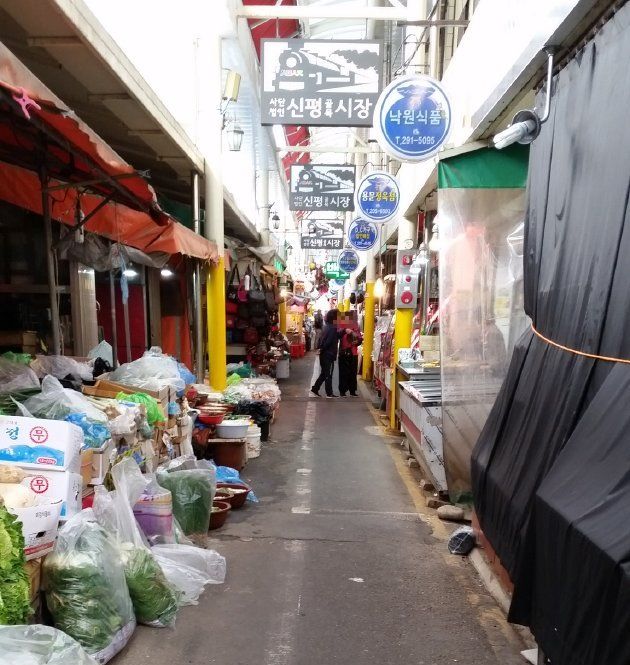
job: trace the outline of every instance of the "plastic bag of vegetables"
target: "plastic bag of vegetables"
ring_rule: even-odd
[[[215,468],[211,463],[191,457],[181,457],[158,469],[157,480],[160,485],[171,492],[173,503],[173,513],[184,534],[188,536],[199,536],[206,539],[209,528],[212,505],[216,488],[216,481]]]
[[[27,573],[25,569],[24,546],[24,540],[21,523],[12,515],[8,511],[4,505],[0,505],[0,624],[18,624],[25,623],[31,612],[30,601],[30,587]]]
[[[126,458],[113,467],[112,476],[116,490],[108,493],[103,487],[97,488],[94,507],[97,518],[106,530],[113,535],[117,544],[134,610],[138,622],[156,627],[173,626],[179,605],[180,592],[167,581],[162,569],[153,556],[137,524],[132,507],[137,501],[147,484],[147,478],[142,475],[138,465],[133,458]]]
[[[96,665],[96,661],[86,653],[84,649],[72,638],[61,631],[51,627],[42,625],[21,625],[19,626],[0,626],[0,663],[6,663],[12,665]]]
[[[48,609],[52,615],[55,627],[63,631],[79,642],[88,653],[101,663],[106,663],[124,647],[134,630],[136,623],[123,568],[116,545],[103,527],[98,524],[92,509],[85,509],[70,519],[59,532],[54,550],[46,559],[44,565],[44,587]]]

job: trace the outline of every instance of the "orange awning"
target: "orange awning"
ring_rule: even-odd
[[[85,225],[86,230],[145,251],[160,251],[216,261],[219,256],[215,244],[187,229],[159,207],[153,187],[140,175],[27,69],[4,45],[0,43],[0,199],[42,215],[40,172],[44,166],[49,187],[68,185],[68,188],[50,192],[52,218],[71,226],[76,225],[77,187],[81,186],[80,205],[82,213],[87,217],[98,205],[102,206]],[[110,200],[103,206],[103,198]]]
[[[136,248],[146,252],[165,252],[171,254],[180,254],[208,261],[215,261],[219,258],[215,244],[196,234],[171,218],[165,226],[156,225],[149,215],[115,202],[109,202],[91,217],[85,225],[86,230],[107,238]],[[42,201],[41,186],[38,175],[33,171],[0,161],[0,199],[37,214],[42,214]],[[51,193],[51,212],[52,218],[69,226],[74,226],[77,194],[76,188]],[[102,201],[103,197],[92,194],[81,194],[81,210],[86,215],[93,211]],[[60,184],[55,181],[51,181],[50,185]]]

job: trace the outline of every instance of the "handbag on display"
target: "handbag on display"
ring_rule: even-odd
[[[235,326],[234,327],[240,330],[243,330],[251,326],[249,319],[238,318],[235,322]]]
[[[267,317],[265,316],[252,316],[250,320],[250,325],[258,329],[259,328],[264,328],[267,324]]]
[[[239,329],[234,329],[233,331],[229,331],[232,333],[232,343],[236,344],[240,344],[243,343],[244,333],[244,331]]]
[[[238,270],[238,266],[236,264],[230,273],[228,280],[226,292],[226,301],[236,303],[238,300],[238,293],[240,282],[240,275]]]
[[[251,281],[251,287],[249,291],[249,302],[262,303],[266,303],[265,294],[259,280],[252,274]]]
[[[243,342],[248,345],[254,345],[258,344],[259,340],[259,334],[256,328],[250,327],[245,329],[243,333]]]
[[[250,315],[250,308],[248,304],[244,303],[239,303],[237,307],[237,314],[239,318],[244,319],[249,319]]]
[[[273,290],[267,290],[265,293],[265,302],[267,311],[272,312],[276,311],[278,307],[275,296]]]
[[[236,302],[230,300],[226,300],[226,314],[230,315],[233,314],[237,314],[238,310],[238,306]]]
[[[249,296],[248,292],[249,272],[249,268],[248,271],[244,276],[239,282],[237,294],[237,298],[240,303],[244,303],[248,302],[248,296]]]
[[[237,323],[236,317],[231,315],[227,315],[226,318],[226,328],[228,329],[232,329],[236,327]]]
[[[257,316],[261,316],[265,315],[267,310],[266,308],[266,304],[263,300],[263,302],[250,302],[248,308],[249,306],[249,311],[250,317]]]

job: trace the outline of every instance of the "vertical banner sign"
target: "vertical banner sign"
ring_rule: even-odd
[[[382,86],[383,68],[383,43],[376,41],[305,40],[299,39],[262,39],[262,70],[263,76],[261,98],[262,124],[329,126],[371,126],[375,107]]]
[[[433,156],[447,139],[451,125],[451,108],[448,98],[438,82],[427,76],[410,75],[397,78],[383,90],[376,104],[374,126],[379,144],[383,150],[391,156],[404,161],[417,162],[425,160]]]
[[[302,221],[301,249],[341,249],[343,245],[344,229],[344,221],[322,219],[318,220],[314,219],[307,219]]]
[[[290,172],[290,211],[320,211],[345,212],[354,210],[355,166],[351,165],[340,165],[310,164],[292,165]]]
[[[371,221],[360,218],[356,218],[350,225],[348,233],[348,241],[354,248],[360,251],[366,251],[372,248],[376,243],[378,239],[379,233],[377,226]]]
[[[347,273],[351,273],[358,268],[359,264],[359,257],[356,251],[348,249],[341,252],[338,259],[339,269]]]
[[[400,201],[400,191],[396,178],[385,172],[373,172],[362,180],[357,189],[356,196],[356,203],[358,210],[367,220],[378,222],[384,222],[389,220],[397,214]]]

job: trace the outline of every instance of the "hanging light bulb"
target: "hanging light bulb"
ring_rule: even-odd
[[[283,287],[280,292],[280,294],[281,298],[285,299],[289,296],[289,292],[287,288],[285,287]]]
[[[437,225],[435,225],[433,233],[431,239],[429,243],[429,249],[433,252],[439,252],[441,247],[441,239],[440,241]]]
[[[379,299],[382,298],[385,292],[385,288],[384,281],[379,277],[375,283],[374,288],[374,297]]]
[[[129,278],[133,278],[137,276],[138,272],[132,268],[125,268],[122,273],[125,277]]]
[[[167,268],[162,268],[161,271],[161,276],[165,278],[169,278],[173,276],[175,274],[174,273],[171,269]]]

